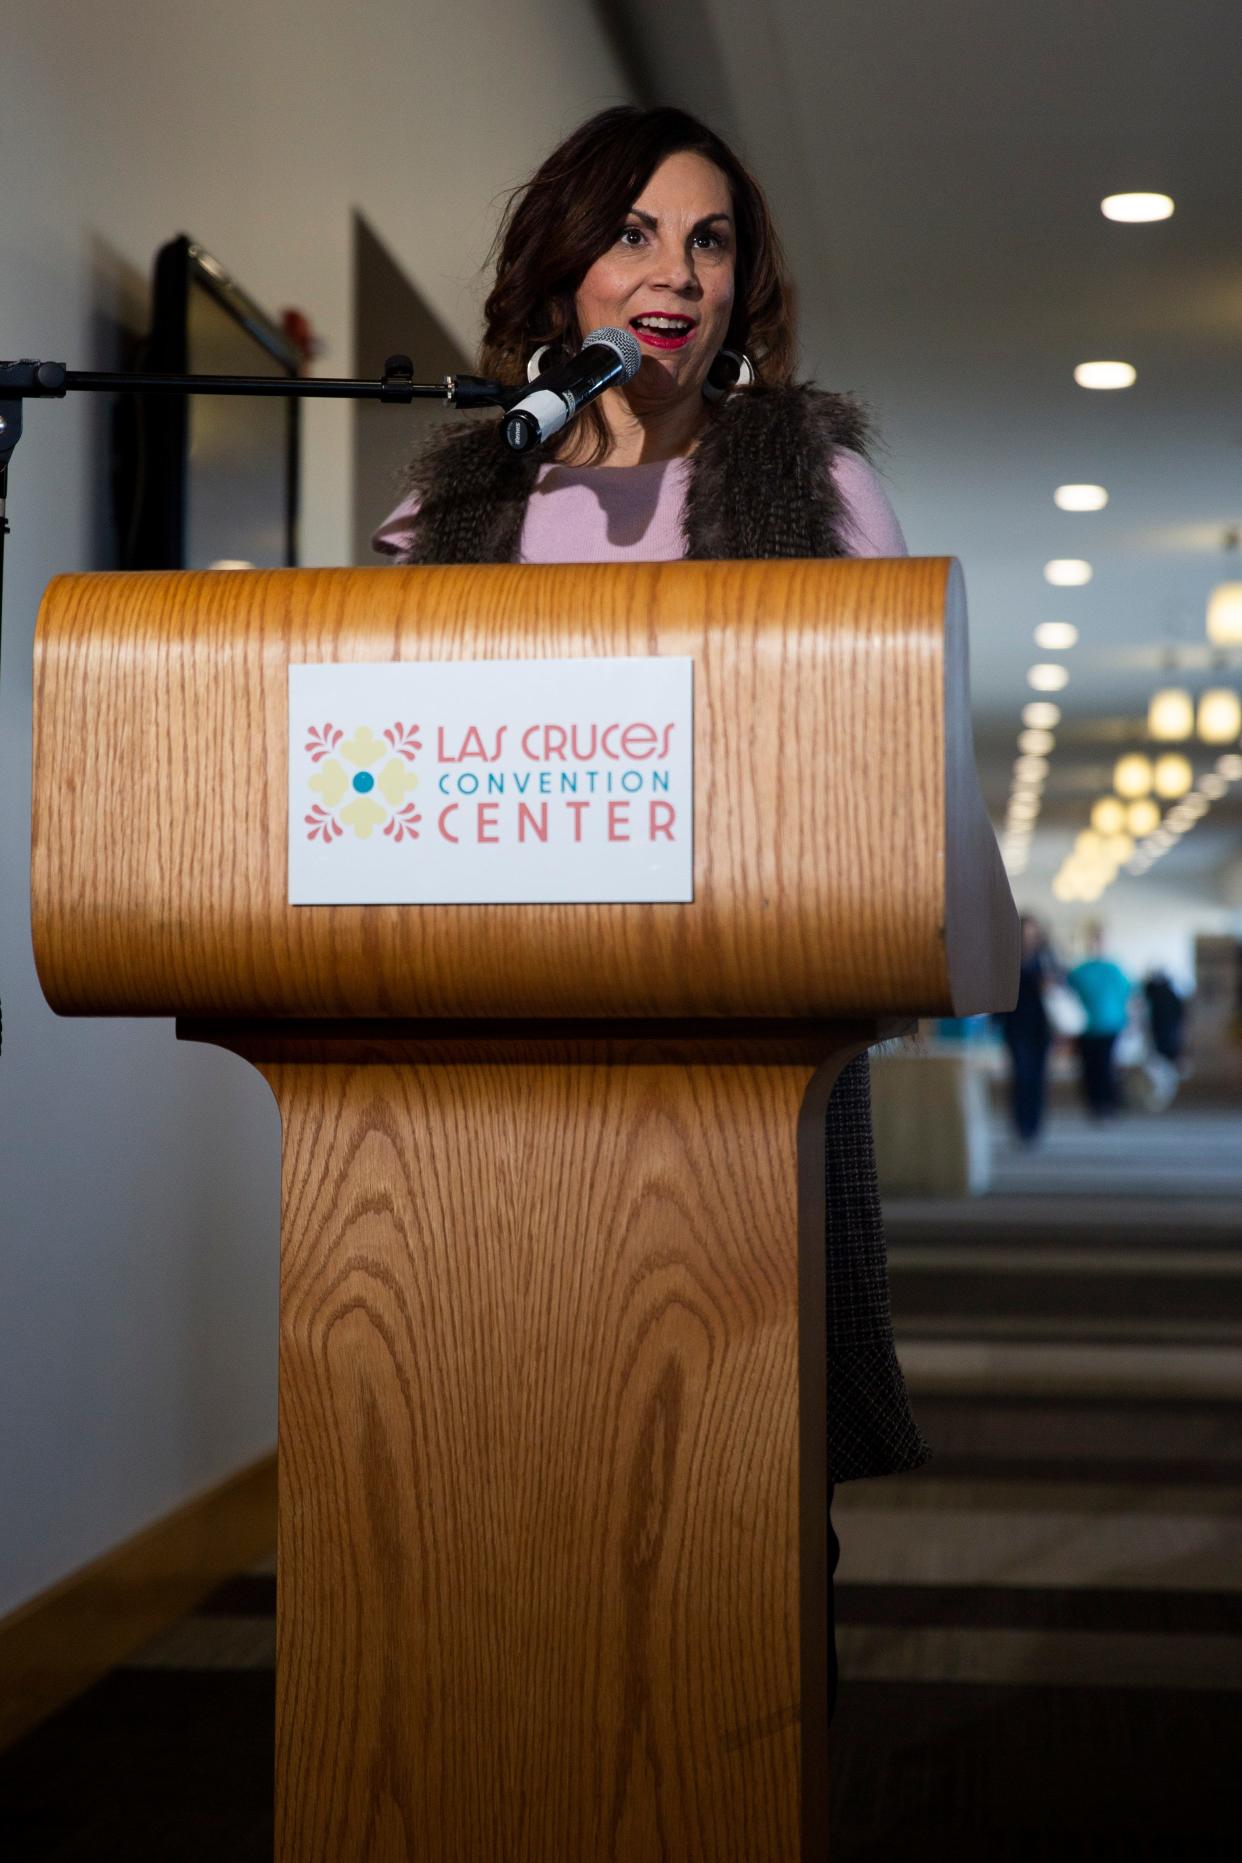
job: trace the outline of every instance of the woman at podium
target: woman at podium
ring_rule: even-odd
[[[540,452],[514,454],[491,419],[438,437],[414,463],[408,496],[375,533],[375,547],[404,564],[608,562],[905,555],[904,539],[880,482],[868,461],[865,415],[850,397],[794,382],[795,330],[792,290],[763,193],[733,151],[707,127],[677,109],[621,106],[601,112],[571,134],[512,198],[498,237],[495,282],[486,302],[480,373],[514,387],[537,375],[601,325],[631,330],[641,346],[642,365],[627,386],[608,390]],[[828,1473],[832,1482],[911,1470],[929,1454],[911,1415],[894,1349],[870,1121],[868,1065],[865,1056],[845,1067],[828,1106]]]

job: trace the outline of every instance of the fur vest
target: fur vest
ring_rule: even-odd
[[[688,557],[699,560],[841,556],[841,504],[830,469],[836,445],[864,453],[868,426],[858,406],[847,397],[798,387],[775,391],[747,390],[728,397],[719,407],[692,458],[684,517]],[[404,561],[420,564],[512,562],[517,556],[526,507],[542,458],[538,450],[516,455],[507,448],[495,419],[439,435],[412,466],[409,488],[420,497],[415,544]]]
[[[741,390],[720,403],[692,458],[683,519],[687,557],[703,560],[844,556],[842,507],[831,470],[837,445],[865,454],[869,427],[858,405],[847,397],[798,386],[782,390]],[[892,1338],[887,1268],[871,1129],[868,1064],[865,1055],[845,1067],[829,1102],[826,1122],[829,1478],[834,1482],[919,1467],[929,1455],[912,1417]],[[505,446],[496,422],[488,420],[437,436],[413,464],[409,487],[419,498],[414,543],[403,560],[411,564],[512,562],[517,558],[526,506],[541,460],[538,452],[516,455]]]

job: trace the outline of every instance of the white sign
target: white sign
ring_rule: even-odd
[[[406,903],[685,902],[693,899],[692,659],[648,658],[290,665],[289,903],[294,904]]]

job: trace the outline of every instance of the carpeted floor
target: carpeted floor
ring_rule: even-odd
[[[1215,1188],[1208,1204],[1153,1197],[1146,1171],[1131,1171],[1109,1197],[1068,1191],[1055,1166],[1059,1152],[1075,1179],[1101,1169],[1101,1142],[1133,1158],[1151,1153],[1142,1136],[1067,1127],[1038,1158],[1018,1157],[1001,1193],[969,1205],[896,1204],[888,1210],[897,1334],[935,1462],[913,1476],[840,1488],[834,1513],[844,1550],[837,1594],[842,1685],[833,1737],[833,1863],[1183,1863],[1242,1856],[1242,1231],[1238,1204],[1223,1193],[1242,1156],[1230,1122],[1188,1116],[1160,1127],[1163,1155],[1193,1157]],[[269,1571],[243,1575],[0,1759],[0,1863],[266,1863],[271,1854],[274,1582]]]

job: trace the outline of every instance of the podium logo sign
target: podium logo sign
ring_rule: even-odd
[[[693,899],[692,659],[656,657],[633,659],[290,665],[289,899],[290,904],[687,902]]]

